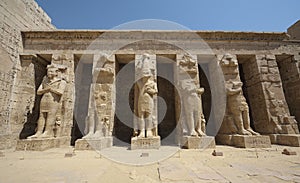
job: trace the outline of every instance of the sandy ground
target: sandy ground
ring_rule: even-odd
[[[300,148],[295,147],[277,146],[273,145],[272,148],[260,149],[243,149],[225,146],[217,146],[216,150],[224,153],[223,157],[216,157],[211,155],[213,149],[199,150],[180,150],[170,157],[162,161],[153,163],[145,166],[139,165],[127,165],[109,160],[95,151],[75,151],[75,155],[71,157],[65,157],[65,154],[73,150],[70,148],[51,149],[43,152],[38,152],[26,151],[28,152],[6,150],[8,151],[2,151],[5,157],[0,157],[0,183],[43,182],[53,182],[88,183],[93,182],[102,183],[112,182],[129,183],[140,182],[138,183],[175,182],[181,183],[190,182],[292,182],[300,182]],[[132,156],[123,158],[135,158],[139,162],[156,157],[155,153],[161,154],[159,151],[153,152],[149,150],[134,151],[136,157]],[[117,156],[118,152],[130,151],[121,147],[115,147],[111,149],[106,149],[106,153],[110,151],[113,156]],[[297,152],[297,155],[289,156],[280,154],[285,147]],[[141,157],[141,153],[148,153],[149,156]],[[119,153],[121,158],[123,153]]]

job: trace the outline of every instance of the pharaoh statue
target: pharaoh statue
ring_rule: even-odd
[[[242,90],[242,82],[238,81],[228,80],[227,82],[226,80],[227,101],[227,115],[231,116],[233,120],[234,123],[231,125],[235,125],[234,126],[228,128],[235,129],[236,129],[238,134],[243,135],[259,135],[259,133],[253,131],[250,126],[249,108],[245,98],[243,95]]]
[[[138,96],[137,97],[137,104],[135,110],[136,114],[138,118],[136,122],[138,124],[134,124],[134,131],[133,136],[142,137],[150,137],[157,136],[157,124],[156,124],[154,112],[155,108],[154,96],[158,93],[157,85],[153,71],[149,65],[150,59],[148,54],[144,54],[142,59],[137,65],[137,69],[139,69],[138,73],[140,78],[136,83]]]
[[[181,82],[180,86],[182,95],[181,94],[182,100],[183,111],[185,118],[184,117],[183,131],[183,135],[192,136],[206,136],[205,133],[205,126],[206,120],[205,122],[204,116],[202,112],[201,96],[204,92],[204,88],[197,88],[193,80],[191,79],[185,79],[181,81],[179,82]]]
[[[205,136],[205,124],[206,122],[204,118],[202,107],[201,95],[204,93],[204,88],[200,88],[197,83],[199,83],[197,61],[189,54],[185,53],[179,61],[177,65],[179,70],[178,81],[178,85],[181,93],[182,109],[183,115],[184,117],[181,126],[184,136]]]
[[[60,125],[61,121],[60,111],[62,104],[62,96],[65,90],[67,84],[64,78],[60,77],[59,71],[67,68],[65,66],[54,64],[52,64],[47,67],[47,76],[43,80],[37,91],[37,95],[42,95],[40,106],[40,110],[39,119],[38,119],[36,132],[34,135],[27,137],[27,139],[40,138],[50,138],[58,135],[54,133]]]

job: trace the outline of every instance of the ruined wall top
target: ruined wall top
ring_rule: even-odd
[[[298,20],[298,21],[288,28],[287,32],[291,37],[290,39],[296,40],[300,40],[300,20]]]
[[[289,38],[288,34],[284,32],[250,32],[228,31],[199,31],[177,30],[56,30],[52,31],[23,31],[22,35],[24,39],[38,39],[36,38],[43,39],[69,39],[73,38],[78,39],[94,39],[100,36],[105,33],[108,33],[116,38],[122,34],[129,34],[133,36],[147,36],[155,34],[163,34],[167,35],[171,38],[173,36],[178,39],[183,38],[190,37],[191,33],[194,33],[199,36],[203,39],[209,41],[209,40],[213,41],[215,40],[220,41],[225,40],[223,41],[230,40],[240,40],[251,41],[249,40],[258,41],[279,41],[288,40]]]

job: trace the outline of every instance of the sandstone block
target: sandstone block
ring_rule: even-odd
[[[199,137],[189,136],[183,136],[181,139],[181,147],[189,149],[200,149],[211,148],[215,148],[215,141],[214,137],[208,136]]]
[[[112,147],[113,143],[113,138],[111,137],[102,137],[98,139],[80,139],[75,142],[75,150],[101,150],[107,148]]]
[[[160,136],[154,136],[156,137],[148,138],[141,138],[135,137],[131,138],[131,150],[140,149],[159,149],[161,144],[160,141]]]
[[[270,136],[269,134],[272,144],[286,145],[289,146],[300,147],[300,134],[271,134]]]
[[[269,137],[267,136],[261,136],[263,135],[255,136],[237,135],[227,135],[223,134],[225,135],[217,135],[216,140],[218,144],[234,146],[242,148],[270,148],[271,146],[271,142]]]
[[[36,139],[26,139],[18,140],[17,143],[16,150],[21,151],[21,150],[38,151],[42,151],[53,148],[58,148],[65,145],[70,144],[70,137],[57,137],[59,138],[54,138]]]

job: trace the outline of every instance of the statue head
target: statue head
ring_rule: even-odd
[[[48,65],[47,68],[47,74],[48,78],[52,79],[53,78],[57,76],[58,76],[58,69],[59,71],[58,67],[54,66],[56,65],[50,64],[52,65]]]
[[[149,60],[150,59],[150,55],[146,53],[144,54],[143,55],[143,60],[142,58],[143,62],[145,60]]]

